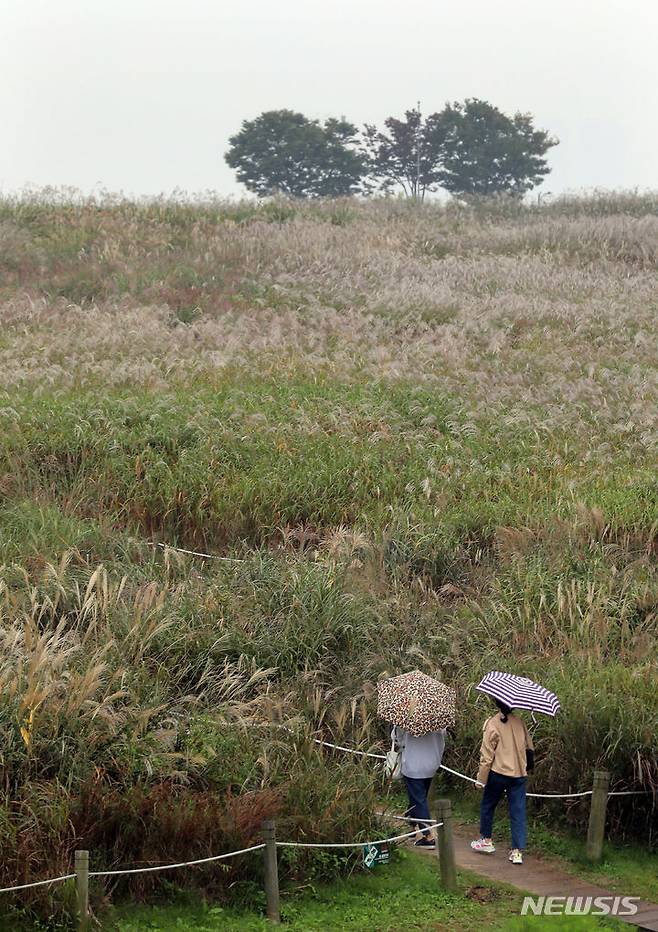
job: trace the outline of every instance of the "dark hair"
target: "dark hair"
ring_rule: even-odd
[[[507,722],[508,716],[512,711],[512,708],[507,705],[500,700],[494,699],[496,705],[500,711],[501,715],[501,722]]]

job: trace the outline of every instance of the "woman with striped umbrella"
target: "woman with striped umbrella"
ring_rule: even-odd
[[[479,768],[476,785],[483,790],[480,812],[480,838],[470,843],[474,851],[487,854],[496,852],[492,837],[493,820],[496,808],[503,794],[507,794],[512,840],[509,860],[515,864],[523,864],[523,851],[526,845],[526,785],[527,775],[534,765],[534,750],[532,740],[524,721],[513,714],[512,709],[524,709],[554,716],[561,706],[555,695],[529,679],[493,670],[485,676],[476,688],[493,699],[499,711],[484,723]]]

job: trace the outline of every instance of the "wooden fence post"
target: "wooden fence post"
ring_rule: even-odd
[[[267,907],[267,917],[274,923],[280,923],[280,908],[279,885],[276,840],[275,821],[267,820],[262,823],[262,836],[265,843],[264,858],[265,887]]]
[[[77,929],[81,932],[88,932],[90,925],[88,886],[89,880],[88,876],[89,870],[89,852],[86,850],[76,850],[74,863],[75,867],[76,898],[77,902],[78,924]]]
[[[452,812],[450,800],[439,798],[436,802],[435,813],[435,821],[444,823],[436,828],[438,838],[437,853],[439,857],[440,874],[442,886],[448,890],[455,890],[457,886],[456,869],[454,847]]]
[[[596,862],[601,860],[603,852],[603,846],[605,835],[606,812],[610,779],[610,773],[606,771],[594,771],[593,786],[586,847],[586,855],[589,860]]]

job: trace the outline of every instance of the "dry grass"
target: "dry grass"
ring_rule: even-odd
[[[452,765],[473,767],[482,715],[471,684],[486,669],[502,666],[534,674],[562,696],[564,716],[541,727],[538,782],[559,789],[584,785],[594,766],[610,766],[619,785],[658,786],[656,519],[658,228],[655,198],[630,195],[555,203],[540,212],[507,202],[413,209],[399,201],[300,204],[72,202],[51,195],[0,205],[0,781],[0,842],[5,881],[63,868],[81,838],[107,863],[177,858],[251,840],[263,815],[275,813],[288,833],[345,838],[368,828],[362,802],[379,787],[353,760],[324,760],[307,738],[313,728],[366,747],[384,736],[372,710],[377,677],[415,665],[457,684],[463,713],[450,750]],[[140,544],[149,536],[220,552],[240,562],[201,563]],[[655,812],[619,803],[619,827],[644,833]],[[292,727],[292,744],[276,729],[251,727],[273,721]]]
[[[351,209],[350,220],[339,226],[302,213],[283,223],[264,222],[258,216],[236,223],[228,207],[221,223],[192,217],[182,229],[165,220],[156,223],[147,212],[81,209],[52,237],[4,222],[4,264],[14,263],[17,281],[0,306],[3,335],[0,345],[0,385],[7,393],[20,386],[38,392],[65,387],[165,385],[244,366],[268,370],[284,367],[329,373],[336,378],[401,378],[413,371],[415,380],[461,395],[472,410],[504,410],[506,417],[540,427],[584,429],[595,419],[615,431],[632,429],[648,441],[655,440],[656,258],[658,254],[657,217],[516,217],[500,220],[434,209],[415,214],[377,203]]]

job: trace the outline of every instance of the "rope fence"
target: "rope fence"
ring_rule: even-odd
[[[422,824],[429,828],[434,827],[435,823],[431,820],[423,819],[401,815],[380,812],[376,814],[380,816],[380,817],[395,820],[409,822],[419,825]]]
[[[327,843],[307,843],[280,841],[276,842],[277,847],[323,848],[343,848],[359,847],[392,843],[416,836],[418,833],[415,829],[414,831],[375,841],[369,842]],[[408,820],[420,823],[425,824],[427,829],[437,828],[443,825],[443,822],[431,821],[420,819],[418,820]],[[392,816],[392,818],[397,818],[406,820],[405,817],[397,816]]]
[[[217,554],[210,554],[172,546],[166,543],[154,541],[142,541],[133,537],[134,542],[156,548],[160,548],[164,551],[170,550],[176,552],[197,557],[204,559],[212,559],[226,562],[239,563],[246,562],[242,559],[238,558],[225,557]]]
[[[89,878],[139,874],[200,865],[218,861],[261,850],[267,847],[265,842],[249,847],[205,858],[148,867],[95,871],[86,871]],[[372,841],[355,841],[343,843],[334,843],[324,842],[310,843],[291,841],[274,841],[277,847],[317,848],[336,849],[360,848],[367,846],[388,844],[414,837],[419,833],[415,830],[410,832]],[[0,888],[0,893],[16,891],[61,882],[75,878],[78,874],[73,873],[12,887]],[[428,830],[442,826],[442,822],[421,819],[415,820],[400,816],[376,813],[380,816],[425,824]]]
[[[9,892],[31,888],[33,888],[65,881],[73,878],[77,875],[73,873],[43,880],[15,886],[11,887],[0,888],[0,893]]]
[[[206,858],[164,865],[150,867],[100,871],[90,871],[88,877],[96,877],[115,876],[160,871],[198,865],[217,861],[219,860],[231,858],[236,856],[263,849],[266,844],[259,844],[250,847]]]
[[[361,848],[364,852],[364,861],[367,867],[373,866],[383,847],[412,838],[422,831],[436,830],[441,881],[445,889],[456,889],[456,864],[454,850],[451,802],[445,798],[436,802],[436,816],[434,820],[418,819],[409,816],[376,812],[378,817],[414,823],[414,830],[371,841],[329,842],[311,842],[276,840],[275,822],[265,821],[262,826],[263,842],[241,849],[204,858],[153,866],[89,871],[89,851],[75,851],[75,872],[56,877],[0,889],[0,893],[11,893],[50,885],[75,879],[79,930],[88,930],[90,920],[88,878],[102,878],[150,873],[208,864],[260,851],[264,851],[265,885],[268,918],[275,922],[280,921],[277,849],[283,848],[346,850]],[[555,799],[591,796],[591,801],[586,850],[588,858],[593,861],[600,861],[603,853],[607,801],[610,796],[626,796],[643,794],[651,791],[609,791],[610,773],[595,771],[592,790],[563,794],[527,794],[532,797]],[[339,745],[314,737],[316,744],[346,753],[384,761],[385,755]],[[472,784],[478,781],[442,764],[442,769]]]
[[[382,760],[386,760],[386,755],[378,754],[338,745],[320,739],[314,738],[315,743],[332,749],[360,756]],[[593,790],[588,790],[572,793],[561,794],[557,793],[527,793],[527,797],[549,799],[574,798],[592,795]],[[456,770],[441,764],[439,768],[471,784],[477,784],[478,781]],[[652,790],[628,790],[624,791],[609,791],[607,796],[647,795],[652,794]]]

